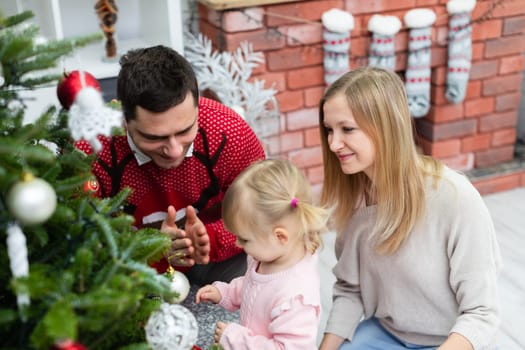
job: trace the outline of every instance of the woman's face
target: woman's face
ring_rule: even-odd
[[[375,159],[375,148],[369,136],[358,126],[350,109],[344,94],[337,94],[326,101],[323,107],[324,117],[323,123],[328,135],[328,144],[330,149],[339,159],[342,171],[346,174],[355,174],[363,171],[370,178],[372,178]]]

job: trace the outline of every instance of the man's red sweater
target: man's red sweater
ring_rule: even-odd
[[[162,221],[165,216],[169,205],[173,205],[178,212],[190,204],[199,211],[198,215],[205,225],[210,239],[210,262],[222,261],[242,252],[235,244],[236,237],[225,229],[220,214],[220,204],[227,189],[238,174],[250,164],[265,157],[264,151],[254,132],[242,118],[230,109],[215,101],[200,97],[198,121],[199,130],[193,145],[193,154],[182,162],[180,166],[173,169],[162,169],[150,161],[142,165],[139,164],[125,136],[100,137],[103,147],[99,153],[92,170],[100,185],[98,195],[102,197],[115,196],[122,188],[129,187],[134,190],[128,198],[127,211],[135,217],[135,227],[140,228],[154,222]],[[93,152],[88,143],[83,141],[77,143],[77,147],[87,153]],[[167,261],[162,261],[154,266],[162,273],[167,267]]]

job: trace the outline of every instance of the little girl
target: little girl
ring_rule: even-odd
[[[238,176],[226,193],[222,206],[222,214],[225,227],[236,235],[238,245],[244,249],[248,256],[248,268],[246,274],[233,280],[229,283],[215,282],[198,290],[195,302],[206,301],[217,303],[228,310],[232,311],[240,308],[240,324],[218,322],[215,333],[215,341],[225,349],[316,349],[316,341],[320,312],[320,287],[316,249],[321,245],[320,232],[325,230],[328,217],[327,211],[312,204],[310,186],[302,172],[287,160],[262,160],[251,165]]]

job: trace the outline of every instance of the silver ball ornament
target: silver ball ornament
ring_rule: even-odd
[[[153,350],[190,350],[195,344],[198,334],[198,325],[195,316],[186,308],[177,304],[162,303],[159,309],[151,314],[145,326],[146,340]]]
[[[57,202],[57,198],[54,189],[49,183],[42,179],[33,177],[31,174],[25,174],[23,180],[15,184],[9,191],[7,195],[7,204],[10,211],[15,218],[23,225],[33,225],[43,223],[52,215],[56,208]]]
[[[172,268],[168,270],[168,276],[170,280],[170,289],[178,294],[178,296],[174,297],[167,301],[171,303],[180,303],[188,296],[190,289],[190,285],[189,281],[185,275],[181,272],[175,270]]]

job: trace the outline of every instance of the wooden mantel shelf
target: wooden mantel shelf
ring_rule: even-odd
[[[202,4],[207,7],[214,10],[222,10],[238,8],[242,8],[258,6],[292,2],[300,0],[197,0]]]

